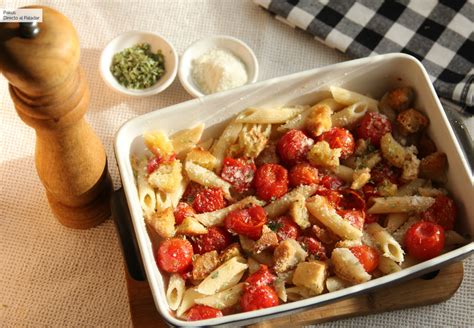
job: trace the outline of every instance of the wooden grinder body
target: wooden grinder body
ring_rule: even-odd
[[[45,188],[52,211],[61,223],[68,227],[84,229],[92,227],[102,222],[110,216],[109,200],[112,189],[112,184],[107,168],[106,154],[101,142],[84,118],[89,102],[89,89],[83,72],[79,65],[80,48],[76,32],[70,21],[60,13],[48,7],[32,6],[28,8],[43,8],[43,23],[39,23],[39,35],[30,39],[19,36],[19,23],[0,24],[0,71],[8,79],[10,91],[17,113],[24,122],[36,130],[36,148],[35,161],[38,174]]]

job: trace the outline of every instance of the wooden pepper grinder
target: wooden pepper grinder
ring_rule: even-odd
[[[72,228],[85,229],[98,225],[110,216],[109,200],[113,188],[107,168],[106,154],[103,145],[92,129],[83,118],[87,110],[89,101],[89,90],[84,74],[79,65],[80,49],[78,37],[70,21],[60,13],[50,8],[41,6],[25,7],[43,9],[43,23],[0,23],[0,72],[10,81],[9,90],[18,114],[24,122],[35,129],[37,138],[35,160],[38,174],[46,190],[47,197],[53,213],[62,224]]]

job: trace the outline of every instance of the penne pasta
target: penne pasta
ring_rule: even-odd
[[[299,286],[295,286],[295,287],[286,288],[286,293],[288,302],[289,301],[296,301],[307,298],[311,297],[311,293],[309,289],[304,287]]]
[[[326,279],[326,287],[329,292],[332,292],[340,290],[348,287],[350,284],[346,281],[336,276],[331,276]]]
[[[421,212],[425,210],[430,207],[434,203],[435,199],[431,197],[415,196],[394,196],[390,197],[376,197],[372,198],[374,204],[369,208],[367,212],[371,214],[401,213],[412,212]]]
[[[138,164],[134,167],[137,173],[137,188],[140,204],[145,215],[150,215],[155,212],[156,204],[156,197],[154,189],[148,184],[147,177],[146,166],[147,168],[147,163],[146,159],[138,162]]]
[[[332,112],[336,112],[341,110],[347,106],[344,105],[339,103],[333,98],[326,98],[318,103],[318,105],[322,105],[326,106],[330,108]]]
[[[347,248],[335,248],[332,253],[331,258],[332,263],[334,267],[334,271],[337,276],[342,279],[351,283],[362,283],[370,280],[371,276],[367,273],[362,265],[355,255]]]
[[[274,201],[268,205],[264,208],[268,218],[271,219],[279,216],[286,212],[289,208],[291,204],[298,196],[298,194],[302,194],[306,198],[312,195],[316,190],[316,185],[303,185],[305,186],[300,186],[294,189],[286,194],[280,198]]]
[[[217,160],[215,171],[219,172],[222,166],[222,162],[228,150],[237,140],[240,132],[242,128],[242,124],[233,121],[228,124],[219,138],[214,144],[211,150],[212,154],[214,155]]]
[[[399,263],[403,262],[404,258],[404,252],[399,243],[382,227],[377,223],[372,223],[367,225],[365,229],[372,238],[380,251],[381,251],[383,256],[393,260],[394,261]]]
[[[292,107],[284,107],[276,109],[272,108],[249,108],[244,111],[238,115],[235,121],[238,123],[247,123],[270,124],[279,124],[284,123],[301,113],[308,108],[304,106],[296,106]]]
[[[402,269],[399,264],[394,261],[395,260],[383,256],[379,258],[378,270],[379,269],[384,275],[394,273],[400,271]]]
[[[182,301],[185,290],[185,281],[180,274],[174,274],[170,275],[166,296],[169,306],[171,310],[177,310]]]
[[[422,179],[415,179],[411,181],[398,188],[396,195],[397,196],[411,196],[417,193],[419,188],[423,186],[426,182],[426,180]]]
[[[198,299],[194,303],[204,305],[221,310],[231,307],[239,302],[244,290],[245,283],[239,283],[239,284],[210,296],[206,296]]]
[[[406,232],[413,224],[419,221],[419,218],[412,216],[399,228],[394,232],[392,234],[393,238],[401,245],[403,246],[404,244],[404,240]]]
[[[275,292],[276,292],[279,298],[280,299],[284,302],[287,302],[287,297],[285,281],[281,279],[277,278],[275,282],[274,283]]]
[[[308,209],[311,214],[330,230],[335,234],[342,238],[351,240],[356,239],[360,239],[362,236],[362,231],[353,226],[349,221],[343,219],[329,203],[325,197],[316,195],[308,199],[306,204]]]
[[[390,233],[392,233],[402,226],[408,219],[408,213],[391,213],[387,215],[385,229]]]
[[[350,183],[354,180],[353,179],[354,170],[348,166],[340,165],[332,168],[331,169],[331,170],[334,174],[345,182]]]
[[[334,86],[330,86],[330,91],[334,99],[339,103],[345,105],[351,105],[358,102],[363,102],[367,103],[368,109],[370,111],[378,112],[378,101],[370,97],[342,88]]]
[[[176,311],[176,315],[180,318],[182,318],[186,311],[190,309],[192,306],[196,304],[195,301],[200,298],[206,296],[196,291],[196,288],[192,287],[193,288],[189,288],[184,292],[183,297],[181,303]]]
[[[182,130],[172,135],[170,139],[173,146],[176,157],[182,159],[186,154],[188,152],[193,148],[194,148],[201,138],[204,128],[204,124],[201,123],[195,127],[190,129]]]
[[[222,179],[212,171],[209,170],[192,162],[188,161],[185,165],[185,170],[190,180],[194,181],[204,186],[209,187],[214,187],[222,189],[223,192],[226,199],[231,199],[230,190],[231,185],[226,181]]]
[[[368,110],[368,104],[365,102],[358,102],[351,105],[335,113],[331,116],[332,126],[335,127],[351,127],[355,125],[365,114]]]
[[[213,295],[218,292],[222,291],[235,285],[239,282],[244,273],[248,267],[244,258],[234,257],[221,265],[213,271],[198,285],[196,290],[200,293],[206,295]]]

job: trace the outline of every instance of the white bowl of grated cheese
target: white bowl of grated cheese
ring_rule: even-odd
[[[181,83],[188,93],[194,97],[201,97],[207,95],[232,89],[244,85],[256,82],[258,77],[258,62],[254,53],[250,47],[242,41],[230,36],[214,36],[197,41],[187,48],[181,57],[178,75]]]

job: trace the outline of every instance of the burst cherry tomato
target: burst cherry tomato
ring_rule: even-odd
[[[371,273],[378,267],[379,261],[379,255],[376,249],[366,245],[359,245],[361,246],[356,246],[349,248],[349,249],[359,261],[362,265],[367,273]]]
[[[289,180],[290,186],[295,187],[301,185],[305,185],[318,184],[319,180],[318,171],[315,167],[312,166],[308,163],[299,163],[294,166],[290,169],[289,176]]]
[[[277,152],[280,157],[285,164],[292,165],[302,162],[306,160],[306,156],[314,142],[311,138],[307,137],[303,132],[299,130],[294,129],[289,131],[281,137],[277,144]]]
[[[343,218],[348,221],[355,227],[361,230],[362,230],[364,225],[365,219],[365,213],[364,211],[356,210],[338,210],[337,213]]]
[[[429,208],[421,213],[421,219],[425,221],[429,221],[440,225],[446,230],[453,230],[456,217],[456,209],[454,201],[450,198],[444,195],[440,195],[435,198],[435,203]]]
[[[248,160],[241,158],[235,159],[227,157],[223,161],[223,166],[221,172],[221,177],[232,185],[235,191],[241,193],[247,191],[251,186],[255,173],[256,169],[255,165],[252,160]]]
[[[194,248],[194,252],[198,254],[203,254],[215,250],[219,252],[225,249],[232,241],[232,237],[224,228],[216,226],[208,227],[208,233],[206,234],[194,236],[192,238]]]
[[[300,238],[299,239],[300,243],[302,243],[307,251],[309,255],[313,255],[317,260],[325,261],[328,259],[326,254],[326,250],[322,243],[314,238],[312,237],[304,236]]]
[[[372,184],[367,184],[362,187],[362,191],[364,195],[365,201],[367,202],[370,198],[379,196],[377,188]]]
[[[242,311],[246,312],[260,309],[267,308],[279,305],[279,300],[277,295],[274,289],[266,285],[261,286],[247,288],[241,298],[241,305]]]
[[[375,214],[365,213],[365,218],[364,223],[365,225],[373,223],[379,222],[381,218],[381,215],[377,214]]]
[[[254,185],[258,197],[266,201],[274,200],[284,195],[288,190],[288,174],[287,170],[283,167],[277,164],[265,164],[259,167],[255,175],[254,181]]]
[[[409,255],[421,261],[427,260],[438,256],[444,248],[445,239],[443,226],[427,221],[422,221],[414,224],[407,230],[405,237],[405,246]]]
[[[322,188],[318,190],[317,189],[316,193],[321,196],[324,196],[328,201],[331,206],[337,209],[341,200],[342,196],[339,191],[328,189]]]
[[[193,321],[209,319],[213,318],[222,317],[223,313],[219,310],[218,309],[203,305],[195,305],[189,309],[185,314],[185,318],[189,321]]]
[[[365,201],[359,193],[351,189],[342,189],[339,191],[342,197],[338,205],[340,209],[349,210],[358,210],[363,211],[365,208]]]
[[[359,138],[365,139],[369,139],[372,144],[376,146],[380,146],[380,140],[383,135],[392,131],[392,127],[390,122],[388,118],[384,115],[376,112],[369,112],[364,115],[357,129],[357,134]]]
[[[174,210],[174,215],[176,224],[181,224],[183,220],[187,217],[194,215],[196,213],[192,207],[187,203],[183,202],[179,202],[175,209]]]
[[[266,265],[261,264],[259,270],[250,275],[245,281],[247,283],[252,287],[255,287],[263,285],[269,285],[273,283],[276,279],[276,276],[271,273]]]
[[[300,227],[296,224],[292,218],[287,216],[283,216],[271,221],[270,227],[274,227],[274,231],[276,232],[279,242],[288,239],[296,239],[300,236],[302,232]]]
[[[335,127],[330,130],[322,134],[318,139],[318,141],[326,141],[332,149],[339,148],[341,149],[341,159],[346,159],[354,153],[355,143],[353,135],[346,129],[337,127]]]
[[[194,210],[198,213],[210,212],[218,210],[225,207],[224,195],[222,190],[219,188],[209,188],[201,191],[197,193],[193,202],[193,206]]]
[[[185,239],[177,238],[172,238],[166,240],[161,243],[159,247],[155,253],[155,259],[159,267],[163,270],[170,273],[176,273],[185,271],[192,263],[193,248],[190,242]]]
[[[332,189],[333,190],[338,189],[345,184],[344,183],[340,178],[334,176],[328,175],[321,175],[320,178],[319,184],[324,187],[328,189]]]
[[[160,164],[169,162],[173,161],[176,157],[176,155],[174,153],[169,156],[165,157],[164,157],[157,155],[154,157],[148,160],[147,167],[147,173],[150,174],[154,172],[159,166]]]
[[[193,181],[191,181],[187,186],[181,200],[187,203],[192,204],[197,194],[201,191],[205,189],[205,187]]]
[[[263,208],[259,206],[255,205],[248,208],[231,211],[225,218],[225,227],[230,231],[234,233],[243,235],[248,237],[254,240],[258,240],[262,233],[262,229],[263,225],[267,222],[267,217],[265,212]]]
[[[397,184],[399,183],[400,171],[396,168],[392,167],[387,164],[378,164],[370,171],[371,179],[376,185],[382,184],[386,179],[392,183]]]

